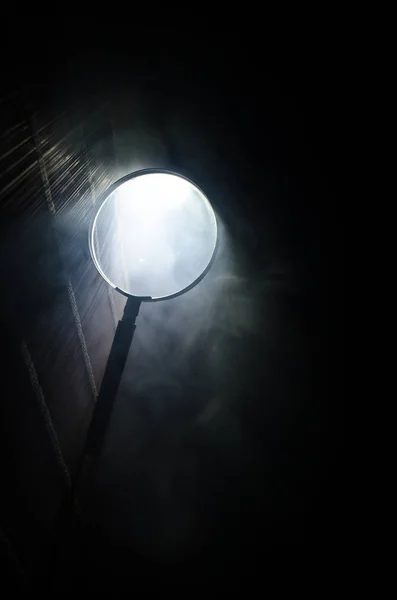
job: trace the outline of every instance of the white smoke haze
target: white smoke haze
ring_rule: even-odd
[[[240,416],[248,382],[257,375],[263,357],[255,355],[265,328],[271,333],[273,314],[272,302],[265,303],[272,286],[262,290],[260,281],[250,281],[244,274],[244,260],[237,260],[232,240],[221,223],[219,233],[219,249],[211,270],[199,284],[181,297],[156,303],[143,303],[137,321],[137,327],[109,430],[98,482],[110,526],[110,534],[120,542],[129,544],[140,553],[162,561],[177,560],[187,553],[198,551],[210,536],[205,518],[200,516],[202,504],[208,501],[202,480],[212,460],[221,461],[227,474],[238,480],[243,453],[243,446]],[[122,511],[126,501],[120,501],[119,491],[123,495],[132,495],[128,516]],[[213,484],[217,490],[225,478],[225,473],[216,475]]]
[[[192,123],[185,125],[191,135],[190,142],[183,133],[183,123],[173,129],[168,123],[165,138],[173,138],[174,148],[181,144],[186,163],[195,165],[195,171],[187,173],[206,193],[217,215],[219,241],[217,253],[210,271],[198,285],[180,297],[155,303],[142,303],[137,320],[137,327],[109,428],[104,451],[97,470],[96,490],[98,519],[109,536],[143,554],[161,561],[174,561],[197,551],[207,542],[214,527],[222,527],[222,517],[216,526],[207,514],[216,514],[213,497],[221,504],[235,506],[240,500],[227,495],[244,474],[243,462],[251,441],[244,438],[244,419],[252,419],[250,398],[259,393],[258,386],[266,377],[268,388],[262,405],[270,425],[285,408],[280,401],[287,388],[296,384],[296,373],[278,383],[276,393],[274,380],[285,357],[277,341],[280,318],[286,322],[287,353],[294,352],[299,341],[293,317],[287,322],[277,299],[294,293],[288,266],[276,249],[269,229],[269,250],[264,266],[253,265],[242,244],[255,244],[249,224],[231,208],[245,201],[231,196],[227,173],[217,174],[218,153]],[[140,168],[157,167],[178,171],[159,132],[155,135],[146,116],[138,111],[128,119],[128,103],[117,114],[121,121],[114,123],[120,176]],[[214,464],[223,466],[220,471],[211,472]],[[263,374],[263,362],[268,362],[268,372]],[[200,143],[195,147],[195,132]]]
[[[164,33],[175,46],[175,56],[167,55],[167,43],[152,57],[153,34],[142,44],[125,35],[125,48],[110,56],[96,48],[79,53],[64,67],[48,73],[48,90],[33,84],[31,107],[19,96],[4,104],[19,124],[15,132],[6,109],[5,179],[16,156],[15,183],[0,195],[6,218],[1,222],[0,253],[5,291],[0,302],[6,351],[4,456],[12,491],[5,505],[13,509],[8,529],[29,537],[26,550],[36,562],[36,549],[52,555],[46,534],[41,537],[37,517],[51,518],[57,507],[49,490],[58,493],[58,463],[53,466],[53,435],[43,428],[40,386],[72,483],[116,328],[127,301],[93,268],[88,243],[88,228],[102,194],[119,179],[142,169],[171,171],[193,181],[209,200],[217,218],[218,247],[210,270],[194,288],[177,298],[141,303],[131,348],[98,460],[76,487],[84,523],[72,551],[64,544],[60,581],[74,585],[73,561],[85,584],[101,587],[102,581],[147,575],[163,584],[162,575],[172,574],[175,581],[210,581],[217,570],[222,577],[248,561],[254,568],[276,548],[302,550],[305,559],[338,536],[340,492],[329,476],[342,443],[343,387],[337,307],[341,299],[342,239],[334,168],[332,135],[323,98],[329,97],[329,85],[320,86],[314,62],[298,60],[286,51],[286,63],[297,62],[292,80],[271,53],[268,62],[259,48],[242,52],[234,32],[228,45],[205,54],[192,36],[188,36],[192,57],[180,37]],[[205,264],[213,246],[200,245],[200,211],[173,230],[171,244],[159,220],[151,230],[138,221],[133,232],[127,227],[128,206],[108,207],[95,234],[99,263],[114,283],[134,294],[161,296],[186,285]],[[18,338],[28,350],[33,364],[23,364],[8,342]],[[150,196],[156,217],[158,196]],[[27,392],[29,383],[40,404]],[[15,378],[7,365],[16,365]],[[147,288],[160,281],[161,289]],[[181,240],[186,249],[178,255]]]

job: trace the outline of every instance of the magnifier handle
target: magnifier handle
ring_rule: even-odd
[[[85,457],[91,459],[99,455],[102,447],[107,428],[126,362],[136,326],[135,321],[139,311],[141,301],[132,297],[128,297],[122,318],[119,322],[117,327],[99,392],[97,401],[88,434],[84,453]]]

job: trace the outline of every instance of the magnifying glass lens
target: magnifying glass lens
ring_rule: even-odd
[[[166,172],[141,172],[123,182],[107,196],[96,213],[90,235],[90,247],[96,267],[109,284],[129,295],[161,299],[181,292],[199,279],[209,266],[215,250],[217,234],[217,228],[215,214],[207,198],[195,184],[181,176]]]

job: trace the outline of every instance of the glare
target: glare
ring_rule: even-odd
[[[95,262],[101,273],[110,284],[131,295],[160,298],[175,294],[194,283],[208,267],[213,256],[216,244],[217,230],[215,215],[209,202],[201,190],[189,180],[172,173],[151,172],[136,176],[124,182],[111,193],[100,208],[95,218],[92,233],[98,240],[97,244],[92,244]]]

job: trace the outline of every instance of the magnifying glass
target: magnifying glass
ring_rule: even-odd
[[[201,189],[188,178],[170,171],[157,169],[146,169],[129,174],[112,185],[99,200],[89,233],[89,245],[92,258],[96,268],[105,281],[116,290],[128,298],[122,319],[118,323],[87,438],[84,456],[90,458],[99,453],[135,329],[135,322],[141,302],[161,301],[179,296],[196,286],[209,270],[214,259],[217,245],[217,221],[210,203]]]
[[[209,270],[215,253],[217,238],[217,226],[215,214],[205,194],[191,180],[170,171],[148,169],[130,174],[116,182],[105,194],[100,202],[92,223],[89,236],[89,244],[92,258],[97,269],[106,282],[122,294],[145,301],[157,301],[172,298],[182,294],[194,287]]]

